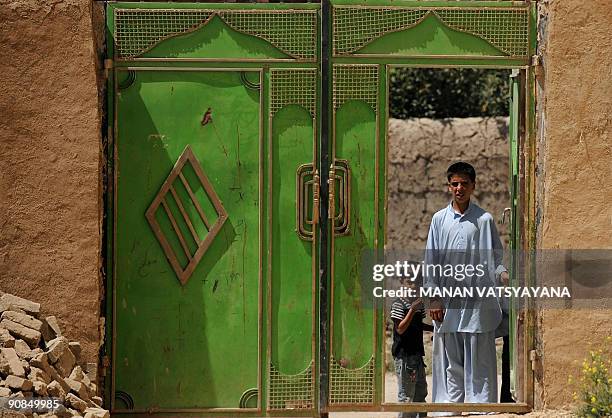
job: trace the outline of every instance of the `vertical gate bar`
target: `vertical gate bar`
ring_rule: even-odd
[[[329,344],[328,340],[329,330],[328,301],[328,259],[329,255],[328,246],[328,208],[327,204],[321,204],[319,212],[320,243],[319,248],[319,357],[318,365],[319,389],[318,411],[321,418],[327,418],[329,383]],[[322,0],[321,9],[321,58],[320,62],[321,88],[321,104],[320,131],[321,144],[320,149],[320,202],[328,202],[329,194],[328,184],[329,150],[329,140],[331,105],[330,82],[331,66],[330,62],[331,48],[330,42],[331,16],[331,9],[330,0]]]

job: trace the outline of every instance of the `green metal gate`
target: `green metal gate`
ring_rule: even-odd
[[[114,413],[290,415],[311,416],[334,410],[396,410],[401,407],[384,404],[384,311],[369,295],[359,279],[363,249],[383,249],[385,240],[387,84],[393,66],[461,66],[521,69],[530,81],[529,58],[532,53],[534,7],[528,2],[363,1],[335,1],[318,4],[111,3],[107,6],[109,90],[110,183],[108,300],[109,322],[107,392]],[[529,409],[524,403],[514,410]]]

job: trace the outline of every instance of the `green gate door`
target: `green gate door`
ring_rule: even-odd
[[[337,0],[320,4],[110,3],[108,7],[109,76],[110,186],[108,290],[110,371],[107,375],[108,396],[113,413],[222,414],[313,416],[329,410],[397,410],[401,407],[384,404],[384,310],[360,279],[364,250],[384,249],[386,205],[386,148],[388,77],[393,66],[462,66],[528,69],[534,7],[527,2],[481,2],[384,0],[369,2]],[[528,410],[528,405],[517,405],[514,410]],[[476,405],[467,410],[487,410]]]
[[[112,308],[112,364],[109,385],[113,412],[124,413],[245,413],[257,415],[290,410],[311,416],[316,408],[316,287],[317,205],[312,196],[318,191],[317,156],[317,46],[318,6],[262,6],[131,3],[115,3],[108,6],[108,30],[113,42],[112,104],[114,182]]]
[[[374,1],[332,0],[331,14],[332,36],[331,58],[333,94],[330,149],[332,168],[331,178],[338,177],[338,161],[350,168],[349,194],[342,199],[335,181],[330,184],[330,190],[338,203],[332,208],[330,280],[330,317],[329,410],[383,410],[394,411],[410,408],[414,411],[433,410],[462,411],[491,410],[489,405],[404,406],[385,404],[385,314],[383,300],[372,298],[371,287],[362,278],[362,258],[368,249],[383,250],[385,244],[388,96],[389,77],[394,67],[456,67],[526,69],[529,62],[532,18],[533,8],[526,2],[476,2]],[[507,407],[525,410],[530,408],[524,405]],[[348,218],[348,225],[341,230],[341,221]],[[519,105],[513,109],[515,121]]]
[[[254,72],[254,81],[247,80],[251,74],[238,71],[165,71],[121,70],[116,99],[117,121],[116,149],[117,153],[116,284],[116,329],[118,342],[115,354],[118,392],[130,397],[135,405],[178,407],[211,405],[232,407],[249,389],[258,389],[260,260],[260,194],[261,104],[259,91],[245,87],[245,81],[259,84],[260,73]]]

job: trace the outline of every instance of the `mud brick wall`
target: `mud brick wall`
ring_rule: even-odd
[[[55,315],[68,338],[82,343],[84,362],[96,362],[100,337],[98,330],[100,288],[99,259],[101,240],[100,229],[101,191],[99,187],[101,132],[92,22],[92,3],[86,0],[35,1],[3,0],[0,4],[0,69],[2,75],[0,103],[0,290],[41,303],[45,308],[44,315]]]
[[[424,249],[431,220],[434,213],[449,204],[450,198],[446,178],[446,170],[450,164],[459,160],[470,162],[475,168],[478,175],[474,201],[494,216],[505,246],[507,242],[508,218],[505,224],[500,224],[503,209],[509,206],[508,160],[509,156],[508,131],[508,118],[459,118],[438,120],[421,118],[406,120],[391,119],[389,123],[388,168],[388,201],[387,248],[402,250]]]
[[[537,241],[539,248],[554,249],[612,249],[612,190],[607,183],[612,177],[612,143],[610,130],[612,126],[612,41],[610,34],[612,23],[612,2],[608,0],[550,0],[539,4],[540,25],[539,48],[543,65],[537,70],[538,112],[538,169],[537,202],[538,208]],[[568,384],[568,376],[579,377],[582,361],[592,349],[605,346],[607,336],[612,335],[612,312],[608,308],[563,310],[546,309],[540,312],[536,348],[542,362],[536,373],[536,408],[549,408],[573,404],[572,391],[579,391],[576,384]]]

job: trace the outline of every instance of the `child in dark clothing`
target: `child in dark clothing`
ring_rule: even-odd
[[[398,402],[424,402],[427,395],[427,386],[424,360],[423,331],[433,331],[433,326],[423,323],[425,313],[421,298],[411,301],[404,298],[399,298],[392,303],[390,316],[393,321],[393,337],[392,354],[394,358],[395,368],[398,380]],[[411,413],[403,412],[399,414],[399,418],[419,418],[427,416],[427,412],[417,412]]]

